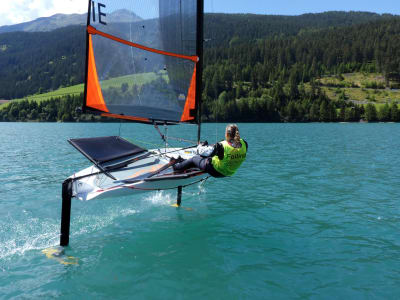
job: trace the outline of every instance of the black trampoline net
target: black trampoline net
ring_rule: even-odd
[[[107,137],[86,138],[76,139],[72,139],[68,141],[86,157],[93,162],[99,163],[100,164],[114,160],[138,154],[147,151],[147,150],[140,147],[118,136],[111,136]]]

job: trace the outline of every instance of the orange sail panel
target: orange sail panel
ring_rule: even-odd
[[[185,105],[181,119],[181,122],[189,121],[195,119],[193,118],[195,117],[190,115],[190,111],[195,109],[196,107],[196,66],[195,64],[194,70],[191,81],[187,97]]]
[[[100,86],[98,78],[93,48],[92,40],[92,36],[93,35],[89,34],[89,47],[88,68],[87,89],[87,93],[86,106],[105,112],[109,112],[105,103]]]

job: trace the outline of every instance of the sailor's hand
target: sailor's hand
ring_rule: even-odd
[[[208,145],[208,141],[207,140],[205,141],[200,143],[201,146],[207,146]]]

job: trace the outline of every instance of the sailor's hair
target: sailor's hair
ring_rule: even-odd
[[[226,128],[226,135],[227,133],[229,140],[227,141],[231,142],[233,141],[235,145],[240,145],[240,135],[238,127],[236,124],[228,124]]]

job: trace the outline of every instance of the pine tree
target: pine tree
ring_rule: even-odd
[[[368,103],[365,109],[365,119],[369,122],[376,122],[377,120],[377,111],[375,105]]]
[[[400,122],[400,112],[398,108],[398,106],[396,102],[392,102],[390,109],[390,120],[393,122]]]
[[[326,122],[330,121],[330,112],[327,104],[326,101],[322,101],[320,105],[319,116],[320,114],[320,121],[322,122]]]
[[[391,121],[390,120],[391,118],[390,113],[390,109],[388,103],[385,103],[385,105],[380,107],[378,114],[378,119],[383,122]]]

